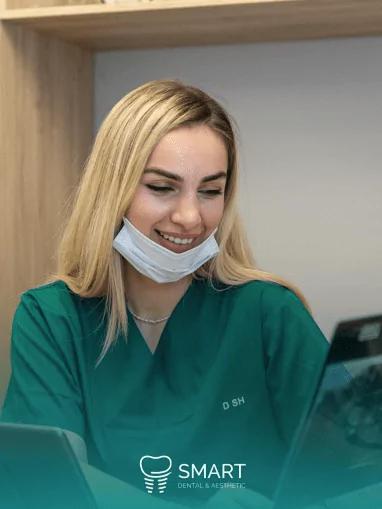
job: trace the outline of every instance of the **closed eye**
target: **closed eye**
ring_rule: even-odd
[[[169,191],[173,190],[173,188],[168,186],[156,186],[152,184],[146,184],[146,188],[147,187],[152,190],[159,193],[165,193]],[[219,189],[215,189],[217,190],[201,190],[200,192],[211,196],[218,195],[222,195],[223,191]]]
[[[222,190],[205,190],[201,191],[201,192],[211,195],[220,195],[222,194]]]
[[[167,186],[155,186],[151,184],[146,184],[147,187],[152,190],[159,192],[165,192],[171,190],[172,190],[172,188]]]

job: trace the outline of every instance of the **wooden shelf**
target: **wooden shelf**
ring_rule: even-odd
[[[126,48],[151,48],[250,43],[264,41],[274,41],[338,37],[382,35],[382,0],[151,0],[135,1],[122,4],[102,4],[38,8],[10,9],[1,11],[0,18],[7,23],[15,23],[83,47],[99,51]]]

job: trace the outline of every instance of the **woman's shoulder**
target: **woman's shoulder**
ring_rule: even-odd
[[[51,282],[45,283],[28,289],[20,294],[20,301],[35,301],[36,303],[45,304],[52,306],[74,299],[81,298],[73,292],[72,292],[66,283],[61,280],[56,280]]]
[[[99,300],[99,298],[84,298],[72,291],[64,281],[60,280],[56,280],[51,282],[45,283],[38,286],[32,287],[21,293],[20,300],[18,308],[36,310],[40,310],[47,313],[59,314],[60,316],[67,315],[71,317],[78,314],[85,305],[95,300]]]
[[[234,302],[251,312],[260,313],[264,320],[268,317],[282,316],[286,313],[300,314],[305,315],[310,313],[298,295],[292,289],[277,282],[262,280],[253,280],[237,285],[232,285],[226,293],[230,295]]]
[[[57,292],[71,292],[68,286],[63,280],[58,279],[53,281],[47,282],[37,286],[31,287],[24,291],[21,295],[28,294],[38,294],[42,295],[47,294],[53,294]]]
[[[277,282],[265,280],[254,279],[240,284],[213,283],[213,287],[209,282],[207,291],[213,295],[213,298],[218,300],[223,303],[229,302],[229,305],[234,305],[239,306],[251,312],[259,313],[263,316],[271,315],[282,312],[287,308],[304,313],[308,311],[301,300],[292,289]]]
[[[250,280],[250,281],[236,285],[227,286],[232,293],[243,299],[259,299],[266,305],[275,305],[285,301],[296,301],[301,302],[293,290],[277,282],[262,280]]]

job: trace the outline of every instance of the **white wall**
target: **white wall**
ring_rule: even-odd
[[[124,95],[150,79],[177,78],[205,90],[221,102],[235,118],[240,128],[241,206],[258,265],[265,270],[277,273],[295,282],[303,291],[313,307],[315,318],[325,335],[330,336],[337,320],[382,312],[382,37],[290,42],[107,52],[97,54],[95,72],[95,130],[110,109]]]

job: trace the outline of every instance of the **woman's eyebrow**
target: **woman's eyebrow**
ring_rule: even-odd
[[[185,180],[180,175],[170,172],[167,171],[159,168],[151,167],[152,168],[147,168],[144,170],[144,174],[148,173],[152,173],[160,175],[179,182],[183,182]],[[227,173],[225,171],[221,171],[214,174],[205,177],[201,179],[201,182],[207,182],[221,178],[225,178],[227,177]]]

